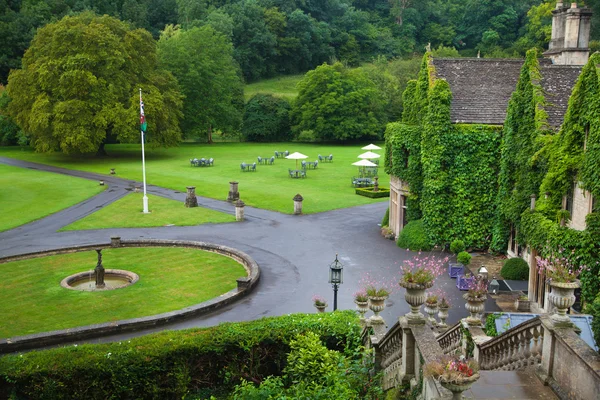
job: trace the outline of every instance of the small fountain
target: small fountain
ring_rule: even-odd
[[[111,290],[121,288],[132,285],[139,280],[139,276],[132,272],[123,270],[111,269],[105,269],[102,263],[102,249],[96,249],[97,255],[97,264],[94,270],[84,272],[72,275],[66,278],[61,281],[61,286],[68,289],[87,291],[96,291]],[[92,282],[92,276],[94,279]]]

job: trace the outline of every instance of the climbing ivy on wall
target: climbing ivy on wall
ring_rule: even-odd
[[[545,171],[544,157],[534,157],[542,147],[539,139],[543,133],[547,133],[547,116],[543,109],[544,99],[540,85],[540,76],[537,50],[533,49],[528,52],[520,73],[518,84],[509,101],[501,146],[500,172],[498,178],[498,193],[496,198],[497,210],[491,247],[493,251],[502,252],[507,250],[509,231],[511,224],[519,231],[521,213],[529,207],[531,194],[537,193]]]
[[[416,98],[417,80],[408,80],[406,88],[402,95],[403,105],[402,121],[408,124],[417,124],[420,122],[418,116],[418,102]]]

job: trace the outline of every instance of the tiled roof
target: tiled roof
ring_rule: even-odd
[[[497,59],[463,58],[450,59],[434,58],[433,63],[435,67],[437,77],[446,79],[450,85],[453,95],[451,110],[451,118],[454,123],[475,123],[500,125],[504,123],[509,99],[515,90],[523,60],[519,59]],[[569,97],[573,86],[581,70],[579,66],[552,65],[549,59],[541,59],[542,86],[549,104],[546,108],[549,125],[556,127],[560,126],[567,107]]]

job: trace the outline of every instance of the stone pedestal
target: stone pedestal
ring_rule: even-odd
[[[376,175],[374,178],[374,183],[373,192],[378,192],[379,190],[378,178]]]
[[[121,247],[121,237],[119,236],[112,236],[110,237],[111,241],[111,247],[115,248],[117,247]]]
[[[195,193],[195,189],[194,185],[189,187],[185,187],[187,188],[187,194],[185,202],[185,206],[189,208],[192,207],[198,207],[197,197],[196,197]]]
[[[116,174],[115,168],[111,168],[110,170],[110,174],[112,175]]]
[[[134,192],[136,193],[140,193],[141,191],[141,186],[137,185],[135,186],[134,187]]]
[[[241,200],[238,199],[235,204],[235,213],[236,221],[243,221],[244,219],[244,209],[245,203]]]
[[[298,215],[302,214],[302,205],[303,197],[299,194],[298,194],[293,198],[294,204],[294,215]]]
[[[229,182],[230,186],[230,190],[227,199],[228,202],[233,202],[239,200],[240,196],[239,197],[238,186],[238,182],[232,181],[233,182]]]

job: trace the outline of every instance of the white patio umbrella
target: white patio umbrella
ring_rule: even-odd
[[[369,145],[363,147],[360,149],[367,150],[381,150],[381,147],[378,146],[373,144],[369,144]]]
[[[365,159],[372,159],[381,157],[381,155],[368,151],[358,156],[358,158]]]
[[[284,158],[289,159],[295,159],[296,161],[296,169],[298,168],[297,165],[298,160],[300,159],[304,159],[308,158],[308,156],[298,152],[293,152],[295,153],[290,154]]]
[[[364,172],[365,167],[377,167],[377,164],[374,163],[366,159],[363,159],[361,160],[353,163],[351,164],[359,167],[359,174],[360,172],[361,166]]]

